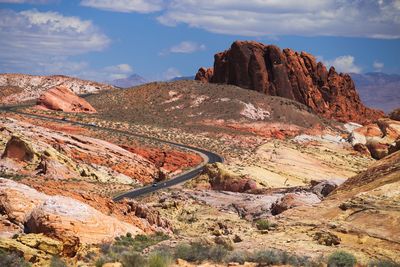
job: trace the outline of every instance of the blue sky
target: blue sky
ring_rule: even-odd
[[[269,44],[275,44],[281,47],[310,52],[329,65],[333,65],[340,71],[361,73],[375,71],[400,74],[400,0],[309,0],[300,6],[297,0],[201,0],[17,0],[0,0],[0,72],[19,72],[33,74],[64,74],[102,81],[125,77],[133,73],[137,73],[150,80],[158,80],[171,78],[175,76],[192,76],[200,66],[212,66],[214,53],[227,49],[234,40],[255,40]]]

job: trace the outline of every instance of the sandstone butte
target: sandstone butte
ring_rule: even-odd
[[[213,68],[200,68],[195,78],[200,81],[213,83],[232,84],[243,88],[257,91],[272,96],[278,96],[294,100],[304,104],[323,117],[343,122],[351,121],[365,124],[373,121],[383,116],[384,112],[366,107],[361,101],[351,77],[347,74],[337,73],[333,66],[328,71],[322,62],[317,62],[314,56],[305,52],[298,53],[290,49],[282,49],[273,45],[266,45],[252,41],[237,41],[232,44],[230,49],[216,54]]]
[[[57,86],[50,89],[41,95],[37,101],[37,108],[47,110],[54,110],[67,112],[86,113],[96,113],[96,111],[89,103],[72,92],[71,90],[64,86]]]

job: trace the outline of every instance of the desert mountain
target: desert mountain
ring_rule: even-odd
[[[352,73],[350,74],[354,82],[362,100],[365,104],[371,107],[381,109],[387,113],[391,111],[396,108],[400,108],[400,75],[394,74],[390,74],[375,72],[371,73],[359,74]]]
[[[382,112],[368,108],[362,103],[351,78],[348,74],[337,73],[333,67],[328,70],[321,62],[317,62],[314,56],[305,52],[298,53],[290,49],[282,49],[273,45],[266,45],[257,42],[237,41],[232,44],[230,49],[215,55],[214,68],[210,69],[201,68],[195,78],[206,82],[232,84],[244,88],[254,90],[268,95],[279,96],[297,101],[304,104],[325,117],[344,122],[353,121],[363,123],[373,120],[383,116]]]
[[[310,112],[309,108],[298,102],[280,97],[263,95],[253,91],[243,89],[236,86],[228,85],[205,84],[197,81],[178,81],[172,82],[151,83],[130,89],[124,90],[112,90],[101,94],[89,96],[86,100],[104,117],[108,119],[149,124],[195,128],[201,131],[206,128],[215,130],[228,129],[269,135],[280,127],[287,127],[288,132],[292,131],[297,132],[322,125],[326,122],[315,114]],[[115,106],[120,107],[115,110]]]
[[[56,86],[64,86],[70,89],[74,94],[81,94],[96,93],[100,91],[112,89],[114,87],[109,85],[67,76],[60,75],[48,76],[40,76],[21,74],[0,74],[0,103],[15,103],[37,99],[44,92]]]
[[[126,88],[136,86],[147,83],[148,81],[144,78],[141,76],[137,74],[132,74],[132,75],[126,78],[118,79],[108,82],[107,83],[111,84],[117,87]]]

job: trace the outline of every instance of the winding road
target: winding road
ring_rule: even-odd
[[[125,198],[135,198],[179,184],[194,178],[203,171],[205,165],[209,163],[224,162],[223,157],[213,152],[191,146],[186,145],[143,135],[121,130],[103,127],[87,123],[72,121],[64,119],[52,118],[35,114],[28,113],[18,110],[21,108],[27,108],[33,105],[0,106],[0,111],[6,112],[10,112],[34,118],[62,123],[66,123],[75,125],[84,126],[111,132],[123,134],[129,136],[138,137],[167,144],[179,148],[195,152],[204,158],[203,162],[194,168],[186,172],[180,174],[168,180],[159,182],[159,183],[146,186],[123,193],[113,198],[114,201],[119,201]]]

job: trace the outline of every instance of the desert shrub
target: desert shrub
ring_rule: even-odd
[[[367,265],[370,267],[400,267],[400,263],[398,263],[388,260],[376,260],[371,262]]]
[[[303,257],[288,253],[284,251],[276,250],[270,249],[272,250],[260,250],[255,252],[249,256],[246,261],[258,263],[264,265],[281,265],[302,266],[319,266],[319,264],[312,261],[307,257]]]
[[[226,256],[227,256],[228,252],[227,248],[221,245],[215,245],[217,246],[212,246],[209,250],[208,255],[208,259],[214,262],[222,262]]]
[[[328,259],[328,266],[331,267],[350,267],[354,266],[357,262],[356,257],[351,254],[347,252],[343,251],[337,251],[330,255]]]
[[[141,267],[146,266],[146,260],[142,255],[135,251],[127,251],[121,255],[120,261],[124,267]]]
[[[191,262],[199,262],[203,261],[208,260],[215,262],[221,262],[228,253],[227,249],[220,245],[214,245],[204,244],[199,242],[195,242],[190,244],[182,244],[178,245],[175,249],[175,254],[174,252],[175,257]]]
[[[25,261],[21,256],[14,252],[10,252],[5,250],[0,249],[0,266],[15,267],[26,267],[31,266],[31,264]]]
[[[167,267],[171,265],[173,261],[172,257],[169,253],[160,251],[158,252],[151,253],[148,260],[148,267]]]
[[[256,226],[258,230],[269,230],[277,225],[275,223],[271,223],[269,220],[263,219],[259,219],[261,220],[256,221]]]
[[[63,260],[57,256],[53,256],[50,263],[50,267],[67,267],[66,263]]]
[[[227,255],[224,261],[228,263],[233,262],[237,263],[242,264],[248,260],[248,256],[246,252],[240,251],[233,251]]]
[[[115,243],[112,247],[113,250],[117,247],[128,248],[134,249],[136,251],[141,252],[146,248],[154,245],[159,243],[160,242],[168,239],[169,237],[163,233],[158,232],[152,235],[137,235],[134,237],[129,233],[128,232],[126,236],[121,236],[116,238],[116,242]]]

